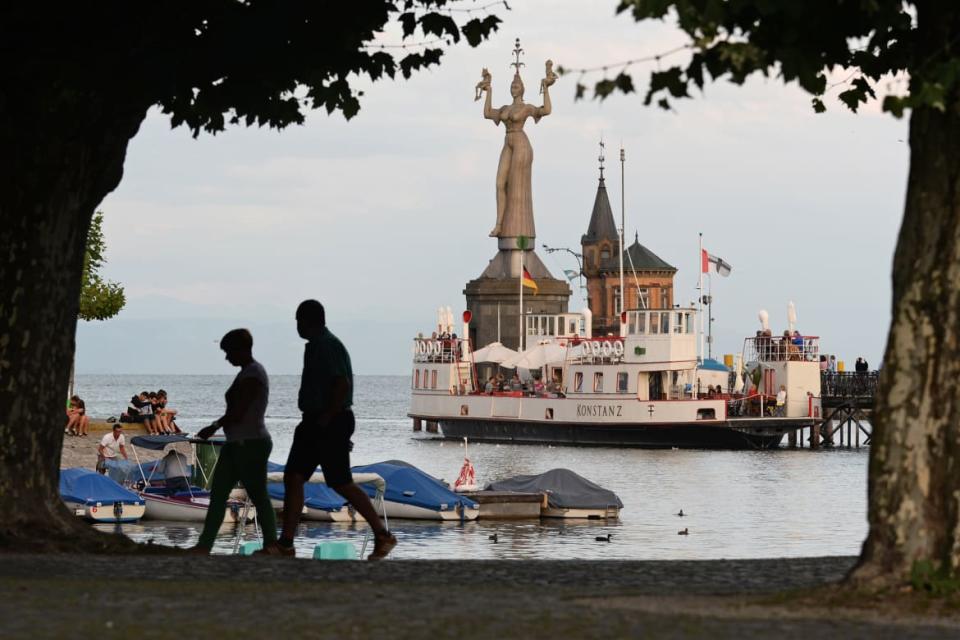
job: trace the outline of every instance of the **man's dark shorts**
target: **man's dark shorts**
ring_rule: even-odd
[[[335,489],[353,482],[352,477],[349,454],[352,448],[351,437],[356,427],[353,412],[348,409],[335,415],[327,425],[321,425],[309,415],[305,414],[301,423],[297,427],[286,465],[286,470],[309,478],[319,465],[322,469],[326,485]]]

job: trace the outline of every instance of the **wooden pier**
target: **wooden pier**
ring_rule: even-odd
[[[869,445],[872,434],[872,425],[870,424],[879,375],[877,371],[863,373],[851,372],[821,372],[821,395],[822,419],[813,427],[799,430],[788,435],[788,446],[795,447],[845,446],[858,448],[862,445]]]

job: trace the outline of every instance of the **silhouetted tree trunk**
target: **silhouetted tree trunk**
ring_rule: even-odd
[[[893,315],[876,402],[871,444],[868,493],[870,531],[852,578],[878,587],[904,582],[916,561],[929,561],[955,572],[960,568],[960,348],[960,101],[955,90],[945,101],[945,109],[917,108],[910,118],[911,161],[905,211],[893,265]],[[937,64],[937,52],[944,50],[960,31],[960,7],[953,3],[934,3],[936,15],[920,12],[919,23],[928,44],[930,64]]]
[[[114,543],[70,515],[59,500],[58,484],[68,382],[73,357],[84,248],[89,221],[97,205],[120,181],[127,145],[145,116],[146,108],[110,108],[109,100],[93,92],[88,94],[63,88],[50,90],[43,98],[20,97],[0,104],[0,334],[0,548],[70,546],[72,540],[88,550]],[[91,442],[91,456],[95,455],[95,443]]]

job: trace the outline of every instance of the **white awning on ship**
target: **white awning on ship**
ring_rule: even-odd
[[[473,352],[473,358],[475,362],[487,362],[501,364],[517,356],[517,352],[504,346],[499,342],[495,342]]]
[[[511,368],[538,369],[548,364],[563,363],[566,357],[566,347],[553,343],[543,343],[535,346],[521,353],[519,353],[513,358],[502,363],[506,367]]]

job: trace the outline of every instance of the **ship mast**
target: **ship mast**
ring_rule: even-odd
[[[619,237],[619,276],[620,298],[620,327],[620,335],[624,336],[624,331],[622,319],[622,315],[626,308],[626,301],[623,257],[624,249],[625,215],[625,181],[624,179],[625,151],[621,143],[620,153],[621,171],[621,223]]]

